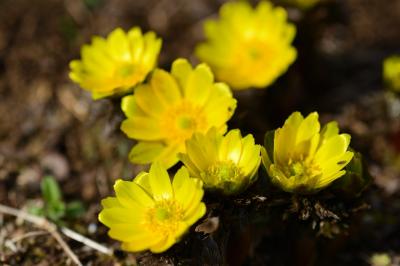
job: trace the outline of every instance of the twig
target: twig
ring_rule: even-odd
[[[60,229],[63,234],[70,238],[82,243],[87,246],[91,247],[91,248],[96,250],[100,252],[108,255],[112,255],[113,254],[113,250],[102,245],[80,234],[65,227],[63,227]]]
[[[41,230],[39,231],[35,231],[29,232],[21,236],[16,237],[10,240],[14,243],[19,242],[24,239],[27,238],[33,237],[36,236],[45,235],[50,233],[47,231]]]
[[[18,217],[34,224],[39,227],[48,231],[56,240],[63,249],[64,251],[76,265],[81,266],[83,265],[78,258],[62,238],[58,232],[56,225],[48,221],[47,219],[33,215],[23,211],[0,204],[0,212],[6,214]]]
[[[79,259],[73,252],[67,244],[62,238],[58,232],[59,231],[53,230],[55,231],[49,231],[56,240],[57,240],[60,245],[71,259],[79,266],[82,266],[82,264]]]
[[[111,255],[113,254],[113,250],[94,241],[70,229],[65,227],[61,227],[60,230],[64,235],[89,247],[100,252],[104,254]],[[41,217],[36,216],[19,210],[5,206],[0,204],[0,212],[7,213],[21,218],[25,220],[35,224],[41,227],[42,226],[38,224],[44,222],[41,220],[45,220],[45,223],[49,223],[48,221]],[[31,234],[27,233],[24,237],[28,237],[32,236],[35,232],[31,232]],[[7,212],[2,210],[2,208],[6,207]],[[19,241],[21,239],[14,239],[13,242]],[[36,232],[36,236],[37,235],[41,232]],[[56,226],[53,224],[54,228]]]

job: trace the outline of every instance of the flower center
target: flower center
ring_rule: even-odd
[[[177,231],[179,226],[179,222],[183,220],[184,216],[184,213],[182,208],[176,201],[172,200],[164,200],[156,203],[154,207],[148,210],[147,215],[146,224],[149,230],[153,232],[157,232],[157,234],[165,234],[165,235],[173,233]]]
[[[208,167],[206,171],[202,174],[202,178],[206,186],[211,187],[218,187],[223,189],[232,186],[237,183],[242,183],[237,180],[243,177],[240,167],[239,169],[236,164],[231,161],[225,161],[223,162],[218,162]]]
[[[189,138],[196,132],[203,132],[207,129],[206,126],[207,126],[206,119],[203,112],[201,108],[187,101],[182,101],[182,102],[174,106],[167,110],[162,121],[162,127],[165,131],[168,140],[172,142],[182,142]]]
[[[135,68],[134,65],[130,64],[124,64],[119,68],[118,68],[117,72],[120,77],[125,78],[129,77],[130,76],[135,72]]]
[[[289,161],[288,167],[286,169],[285,174],[289,177],[293,177],[301,179],[305,178],[309,178],[317,176],[321,174],[321,170],[319,166],[315,164],[311,161],[304,160],[300,160],[298,161]]]

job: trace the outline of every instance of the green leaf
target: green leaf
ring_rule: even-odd
[[[269,130],[271,131],[267,131],[264,136],[264,146],[267,152],[269,158],[271,162],[272,163],[273,163],[274,145],[274,140],[275,130]]]
[[[64,202],[59,201],[57,202],[52,202],[52,203],[47,205],[46,212],[46,216],[53,221],[57,222],[58,221],[65,216],[66,211],[66,207]]]
[[[100,6],[103,2],[103,0],[83,0],[84,5],[89,9],[92,10]]]
[[[346,197],[351,198],[359,196],[364,189],[371,183],[372,178],[367,169],[365,163],[364,165],[363,159],[361,153],[351,150],[354,152],[354,156],[350,163],[345,167],[346,174],[334,182],[332,188],[337,192],[341,194]]]
[[[31,206],[29,207],[28,208],[28,213],[39,216],[44,216],[44,212],[45,212],[43,207]]]
[[[53,204],[53,203],[57,204],[57,203],[62,201],[62,195],[58,184],[52,176],[46,176],[42,179],[41,183],[41,187],[42,195],[44,199],[46,204]]]
[[[66,207],[66,217],[71,218],[77,218],[81,216],[85,213],[85,209],[81,201],[73,201],[69,203],[68,203]]]

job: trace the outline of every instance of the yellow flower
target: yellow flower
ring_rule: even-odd
[[[261,161],[260,152],[260,145],[255,145],[253,136],[249,134],[242,139],[241,132],[237,129],[229,131],[225,136],[219,133],[213,128],[206,134],[196,133],[191,139],[186,141],[186,154],[180,154],[180,158],[190,172],[191,176],[199,178],[203,180],[205,187],[219,190],[228,195],[240,193],[256,180],[257,176],[257,171]]]
[[[91,45],[84,45],[81,50],[81,60],[73,60],[70,64],[71,71],[69,75],[72,80],[77,83],[83,88],[91,92],[93,99],[97,99],[117,94],[121,94],[132,90],[133,87],[144,80],[150,71],[155,67],[161,46],[161,39],[157,38],[154,32],[149,32],[143,35],[139,27],[135,27],[125,33],[122,29],[118,28],[111,32],[106,39],[97,36],[93,37]]]
[[[400,56],[392,56],[385,59],[383,65],[383,76],[385,81],[391,89],[395,91],[400,92]]]
[[[188,229],[192,225],[205,214],[206,209],[205,204],[201,202],[204,192],[202,188],[202,182],[198,179],[190,178],[187,170],[184,166],[177,172],[171,184],[171,181],[165,168],[158,164],[153,164],[150,169],[149,173],[142,172],[132,181],[117,180],[114,186],[116,197],[108,197],[102,201],[103,209],[99,215],[99,220],[110,229],[108,233],[111,238],[118,240],[122,242],[122,249],[135,252],[149,249],[155,253],[163,252],[179,241],[181,237]]]
[[[231,2],[224,4],[220,10],[220,20],[207,20],[204,25],[204,29],[207,41],[198,45],[195,52],[199,59],[209,64],[215,73],[218,79],[227,83],[235,89],[246,89],[250,87],[263,88],[271,84],[282,74],[287,70],[288,66],[294,62],[297,54],[295,48],[290,45],[295,35],[295,27],[287,22],[287,13],[282,7],[273,7],[271,3],[262,0],[254,10],[247,2]]]
[[[185,141],[191,137],[195,132],[206,132],[212,127],[216,127],[219,132],[224,133],[227,128],[226,123],[232,115],[236,107],[236,102],[228,86],[222,83],[214,83],[212,73],[206,64],[201,64],[194,68],[184,59],[178,59],[173,62],[171,73],[158,69],[155,70],[149,82],[136,88],[134,95],[124,97],[122,101],[122,109],[127,117],[121,126],[122,131],[131,138],[138,140],[138,144],[134,146],[130,154],[130,160],[134,163],[144,164],[159,161],[168,168],[178,162],[177,154],[185,151]]]
[[[326,187],[332,182],[345,174],[344,167],[353,159],[353,152],[348,151],[350,140],[350,135],[346,134],[339,134],[338,126],[336,122],[329,122],[320,132],[320,124],[318,120],[318,115],[316,112],[309,114],[305,119],[299,112],[295,112],[286,120],[284,126],[276,130],[273,137],[266,134],[265,146],[268,150],[262,149],[262,157],[263,163],[273,183],[280,187],[285,191],[303,194],[316,192]]]

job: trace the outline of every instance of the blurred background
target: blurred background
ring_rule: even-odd
[[[116,27],[127,29],[138,24],[144,31],[152,30],[162,37],[163,43],[158,66],[168,69],[175,58],[184,57],[198,64],[192,54],[195,44],[203,39],[202,20],[217,15],[218,9],[226,1],[214,0],[34,0],[0,0],[0,203],[25,210],[32,204],[42,204],[40,182],[45,175],[52,175],[61,186],[65,200],[80,200],[86,209],[81,218],[70,221],[69,226],[95,240],[116,248],[116,243],[107,237],[106,230],[97,220],[100,199],[113,194],[112,185],[117,178],[129,179],[145,167],[130,164],[127,157],[133,141],[127,139],[118,128],[124,116],[120,113],[118,100],[91,100],[90,95],[68,79],[69,61],[79,58],[81,45],[90,42],[93,35],[105,36]],[[337,119],[343,130],[353,134],[352,145],[363,153],[368,162],[369,169],[374,178],[374,183],[365,198],[370,210],[356,222],[358,229],[323,248],[324,259],[319,258],[316,265],[369,265],[373,254],[383,252],[391,258],[391,263],[400,262],[400,139],[399,114],[389,111],[400,104],[395,96],[389,102],[382,79],[382,61],[387,56],[400,53],[400,0],[326,0],[307,10],[302,10],[281,0],[274,3],[286,6],[290,19],[298,28],[295,45],[298,50],[298,59],[278,81],[266,90],[252,90],[234,93],[238,100],[238,108],[230,125],[254,134],[261,144],[265,131],[281,125],[286,117],[295,110],[307,113],[316,110],[321,113],[323,121]],[[12,219],[0,218],[0,262],[15,265],[46,265],[63,264],[65,257],[55,246],[51,238],[44,236],[20,243],[17,250],[11,250],[5,246],[5,239],[15,237],[31,229],[27,226],[23,227]],[[299,248],[289,251],[271,247],[270,242],[257,247],[245,262],[249,265],[311,265]],[[163,258],[144,255],[136,257],[122,253],[112,258],[102,256],[75,243],[70,243],[82,260],[90,265],[110,265],[117,263],[133,264],[138,260],[149,265],[160,265]],[[283,258],[286,251],[292,255],[292,259]],[[316,257],[311,250],[310,257]]]

